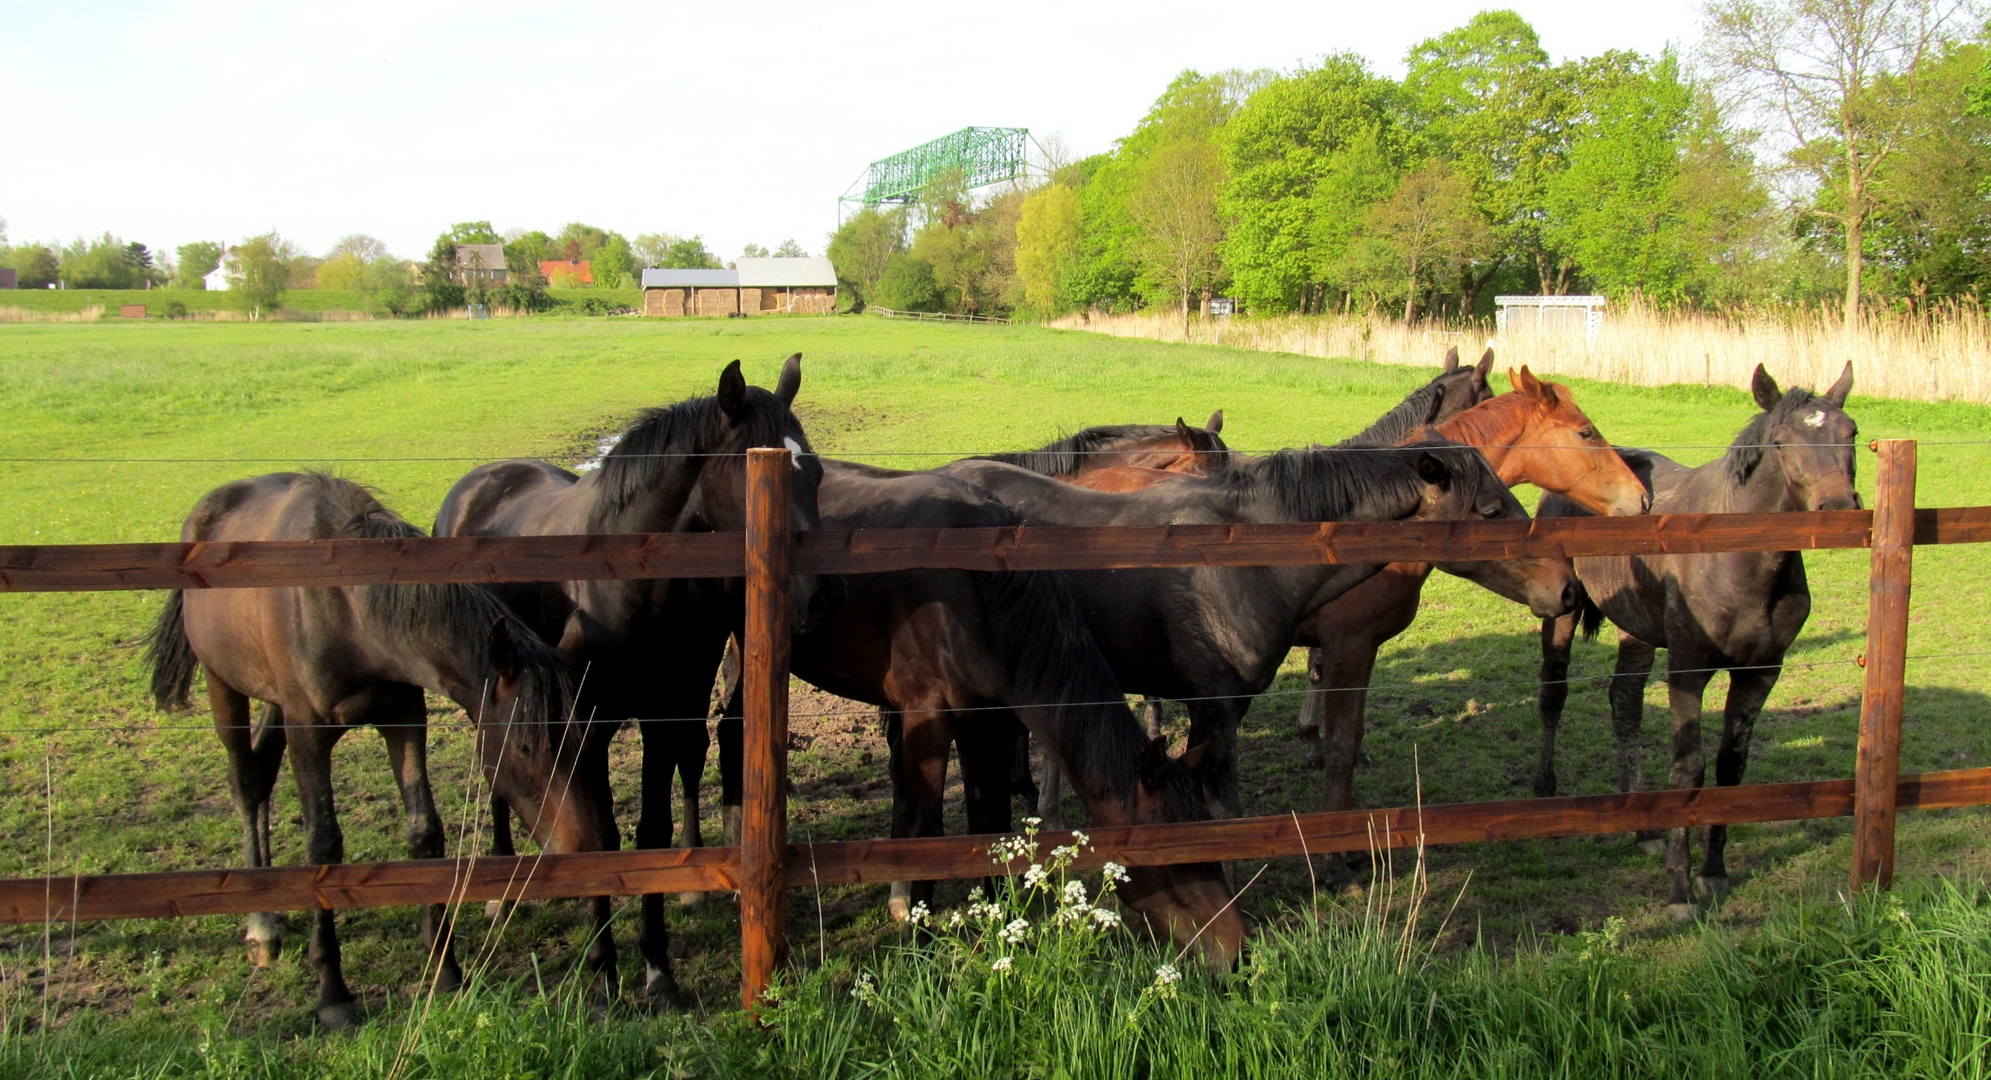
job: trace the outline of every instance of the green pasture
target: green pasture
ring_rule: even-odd
[[[227,480],[281,468],[326,467],[377,487],[391,506],[425,525],[452,481],[480,461],[527,454],[574,464],[640,408],[710,391],[724,362],[741,357],[751,380],[770,385],[786,353],[805,354],[799,413],[819,451],[894,465],[931,464],[973,452],[1030,447],[1087,424],[1201,419],[1223,407],[1226,440],[1242,451],[1334,440],[1362,426],[1431,374],[1429,370],[1136,341],[1030,327],[928,325],[845,318],[725,320],[555,319],[272,324],[129,322],[0,325],[0,544],[170,540],[199,494]],[[0,876],[61,875],[233,864],[239,839],[207,717],[159,714],[147,700],[139,641],[161,605],[158,593],[0,596]],[[1712,930],[1677,927],[1663,916],[1659,863],[1622,836],[1464,847],[1430,853],[1435,961],[1499,965],[1566,948],[1616,916],[1638,962],[1678,974],[1715,946],[1829,902],[1842,889],[1849,846],[1843,821],[1736,828],[1729,852],[1737,889]],[[1523,609],[1442,575],[1431,582],[1419,621],[1379,661],[1360,796],[1367,805],[1525,798],[1535,763],[1536,624]],[[50,1019],[152,1042],[248,1038],[246,1053],[309,1030],[310,983],[294,950],[275,968],[252,972],[241,957],[236,919],[205,919],[0,930],[0,1026],[19,1033]],[[1903,771],[1991,765],[1987,572],[1979,550],[1918,548]],[[1810,780],[1851,775],[1864,643],[1866,552],[1808,555],[1815,612],[1757,729],[1750,781]],[[794,833],[816,839],[885,835],[885,749],[871,713],[799,688],[795,700]],[[1716,455],[1755,410],[1742,390],[1570,384],[1605,436],[1698,463]],[[1867,400],[1856,387],[1849,407],[1864,436],[1921,438],[1921,504],[1991,504],[1991,409]],[[1300,656],[1246,718],[1244,776],[1253,813],[1315,809],[1318,785],[1295,726]],[[343,916],[347,978],[383,1016],[414,1000],[422,957],[410,912],[386,909]],[[806,971],[824,954],[862,963],[902,939],[873,887],[792,898],[793,953]],[[352,860],[404,858],[401,815],[377,737],[358,732],[340,746],[341,816]],[[1566,792],[1608,792],[1614,775],[1603,681],[1614,652],[1602,642],[1579,646],[1559,767]],[[582,927],[570,906],[529,906],[488,950],[492,975],[516,991],[555,981],[580,952]],[[670,902],[683,979],[717,1013],[735,1001],[737,917],[717,899],[691,911]],[[1901,877],[1982,879],[1984,815],[1971,811],[1904,816]],[[1300,860],[1273,863],[1241,901],[1260,926],[1291,928],[1304,908],[1359,911],[1372,894],[1314,881]],[[463,721],[439,709],[432,741],[435,785],[458,848],[477,822]],[[1669,757],[1663,692],[1655,680],[1644,735],[1651,781],[1662,784]],[[615,757],[625,842],[634,822],[634,737],[622,737]],[[279,859],[302,860],[294,797],[287,782],[277,791]],[[491,932],[480,910],[464,914],[462,934],[475,948]],[[633,910],[618,920],[626,974],[633,969]],[[1861,490],[1871,495],[1871,455],[1861,451]],[[152,291],[146,300],[220,294]]]
[[[147,290],[35,289],[0,291],[0,308],[15,307],[34,312],[71,313],[98,306],[105,308],[104,320],[118,319],[121,304],[145,304],[150,318],[163,317],[167,304],[178,301],[190,313],[232,310],[228,292],[194,289],[162,288]],[[372,295],[358,290],[292,289],[283,294],[281,309],[306,315],[318,315],[331,312],[382,312],[381,307]],[[641,305],[641,290],[637,288],[612,289],[582,288],[547,290],[556,300],[571,301],[589,296],[633,308]]]

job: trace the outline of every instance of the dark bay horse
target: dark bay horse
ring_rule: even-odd
[[[425,688],[448,695],[477,726],[479,756],[491,788],[509,800],[547,851],[599,851],[607,793],[579,770],[584,733],[570,728],[571,686],[569,663],[480,587],[447,584],[173,591],[150,638],[153,695],[162,708],[185,708],[196,668],[205,672],[215,727],[229,757],[229,786],[242,821],[244,862],[251,867],[270,865],[269,798],[287,747],[302,806],[309,861],[320,865],[345,861],[330,779],[333,745],[352,726],[376,725],[384,738],[408,817],[408,845],[413,859],[444,856],[444,834],[427,777]],[[279,473],[231,483],[204,495],[183,525],[182,542],[421,537],[357,484],[319,474]],[[318,976],[317,1018],[330,1029],[358,1020],[358,1007],[343,977],[333,911],[316,911],[308,957]],[[462,982],[441,904],[423,912],[422,931],[438,986],[451,989]],[[258,967],[274,962],[281,947],[276,917],[263,913],[249,919],[249,954]],[[252,729],[250,699],[270,706]],[[597,909],[597,927],[606,929],[606,902]]]
[[[1574,560],[1587,597],[1579,617],[1591,634],[1606,616],[1620,629],[1619,657],[1609,690],[1622,791],[1639,789],[1644,763],[1639,743],[1644,691],[1658,648],[1669,650],[1668,693],[1673,729],[1670,783],[1675,788],[1699,788],[1706,782],[1701,734],[1702,698],[1716,670],[1727,670],[1730,680],[1715,768],[1717,785],[1739,785],[1745,770],[1754,723],[1778,679],[1784,656],[1808,617],[1810,600],[1802,555],[1797,552],[1593,557]],[[1653,513],[1756,513],[1860,508],[1854,485],[1856,424],[1843,410],[1853,379],[1851,363],[1827,391],[1783,390],[1760,364],[1751,389],[1760,412],[1719,459],[1691,469],[1649,450],[1618,451],[1651,490]],[[1534,789],[1543,797],[1556,793],[1555,736],[1568,691],[1569,657],[1579,613],[1545,621],[1543,628],[1542,755]],[[1669,836],[1664,860],[1673,884],[1668,910],[1685,917],[1694,909],[1686,829]],[[1725,826],[1709,827],[1700,882],[1716,898],[1726,891]],[[1542,516],[1583,516],[1583,508],[1558,495],[1542,501]]]
[[[1253,697],[1267,688],[1292,645],[1302,619],[1378,571],[1378,565],[1312,565],[1308,566],[1160,568],[1077,572],[1069,576],[1092,631],[1126,690],[1186,702],[1191,716],[1191,744],[1210,743],[1201,772],[1212,806],[1231,816],[1241,811],[1233,756],[1237,725]],[[1052,525],[1151,525],[1205,523],[1495,519],[1525,517],[1525,511],[1476,450],[1435,440],[1405,448],[1352,451],[1322,448],[1285,451],[1239,463],[1212,477],[1175,477],[1130,495],[1091,491],[996,463],[964,460],[938,471],[971,481],[1017,511],[1026,523]],[[1559,614],[1573,603],[1575,588],[1567,563],[1556,559],[1461,564],[1453,572],[1528,596],[1539,614]]]
[[[939,836],[948,749],[960,743],[964,783],[972,789],[1005,789],[1020,721],[1054,761],[1062,762],[1095,824],[1203,820],[1210,815],[1189,768],[1166,757],[1165,744],[1145,739],[1061,574],[917,570],[849,577],[845,602],[822,627],[793,639],[793,673],[828,692],[886,710],[896,789],[893,836]],[[1019,524],[1017,515],[970,484],[932,472],[883,477],[828,461],[819,495],[824,527],[835,529],[994,527]],[[1219,867],[1202,864],[1135,868],[1120,894],[1160,933],[1185,946],[1194,940],[1212,965],[1228,970],[1245,933]],[[724,799],[736,806],[740,795],[737,694],[720,733]],[[1008,832],[1008,798],[970,796],[970,832]],[[931,901],[931,882],[916,885],[914,898]]]
[[[1506,485],[1526,483],[1567,498],[1591,513],[1607,516],[1642,513],[1649,499],[1645,488],[1597,431],[1566,387],[1540,381],[1524,366],[1510,378],[1516,388],[1423,429],[1479,449]],[[1319,737],[1311,761],[1325,767],[1323,810],[1353,809],[1353,776],[1364,736],[1366,693],[1380,647],[1409,627],[1416,617],[1422,586],[1433,569],[1430,563],[1390,563],[1384,570],[1305,619],[1297,641],[1310,647],[1308,709],[1318,720]]]
[[[774,392],[747,385],[737,360],[722,371],[717,394],[645,411],[593,470],[581,476],[538,460],[512,460],[481,466],[458,481],[442,502],[436,533],[463,536],[728,531],[744,529],[745,451],[756,446],[794,450],[793,523],[797,529],[815,529],[821,466],[791,408],[801,386],[800,354],[788,357]],[[668,847],[672,841],[671,789],[674,774],[683,778],[686,846],[700,845],[698,790],[710,741],[706,724],[714,676],[728,638],[743,622],[743,605],[734,585],[711,581],[665,579],[556,582],[497,587],[498,594],[585,671],[578,713],[610,732],[625,721],[637,721],[643,744],[638,848]],[[671,967],[661,896],[644,896],[637,943],[646,963],[645,994],[653,1006],[676,1008],[684,1004]],[[804,632],[833,608],[842,583],[797,576],[793,589],[795,625]],[[500,854],[509,851],[509,829],[501,824],[493,829]],[[606,746],[590,762],[607,785]],[[603,821],[608,845],[620,846],[612,818]]]
[[[1191,427],[1179,416],[1174,425],[1106,425],[1090,427],[1034,450],[976,456],[976,460],[998,461],[1048,476],[1077,483],[1093,472],[1118,466],[1154,469],[1164,472],[1206,475],[1229,465],[1230,450],[1220,436],[1224,420],[1221,408],[1213,413],[1203,428]]]

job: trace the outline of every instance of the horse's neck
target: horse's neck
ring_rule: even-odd
[[[1532,428],[1530,404],[1517,394],[1510,393],[1497,396],[1469,409],[1464,410],[1429,429],[1440,437],[1478,448],[1504,482],[1513,483],[1520,477],[1509,475],[1509,468],[1525,468],[1526,455],[1514,453],[1514,448],[1527,445]]]
[[[598,485],[591,491],[583,493],[576,489],[588,509],[593,531],[618,533],[669,532],[678,530],[685,510],[698,488],[707,458],[693,458],[691,466],[670,468],[657,482],[646,486],[625,504],[604,514],[598,514],[593,511],[609,493]]]
[[[1793,511],[1800,508],[1792,497],[1778,457],[1773,448],[1765,448],[1757,465],[1745,482],[1737,484],[1730,474],[1726,457],[1716,459],[1691,471],[1681,493],[1685,498],[1670,499],[1665,509],[1677,513],[1772,513]]]

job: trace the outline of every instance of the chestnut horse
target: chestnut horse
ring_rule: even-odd
[[[1606,556],[1574,560],[1586,597],[1580,612],[1544,622],[1541,709],[1543,740],[1536,794],[1556,794],[1555,735],[1568,690],[1570,651],[1578,620],[1593,635],[1606,616],[1620,628],[1619,654],[1609,693],[1622,792],[1642,787],[1643,762],[1639,739],[1645,687],[1658,648],[1669,650],[1668,693],[1673,727],[1670,783],[1675,789],[1703,787],[1706,763],[1701,738],[1702,699],[1716,670],[1728,670],[1730,682],[1714,769],[1718,786],[1742,782],[1755,721],[1778,679],[1784,655],[1808,617],[1810,599],[1802,555],[1797,552],[1734,552],[1721,554]],[[1860,508],[1854,485],[1856,423],[1842,410],[1854,380],[1851,363],[1827,391],[1783,390],[1760,364],[1751,387],[1761,412],[1746,425],[1723,456],[1697,468],[1688,468],[1652,451],[1619,451],[1652,492],[1652,510],[1659,513],[1759,513]],[[1665,867],[1671,879],[1670,912],[1690,918],[1694,903],[1686,829],[1675,829],[1666,842]],[[1700,884],[1716,898],[1726,892],[1726,825],[1709,826]],[[1543,517],[1582,516],[1586,510],[1573,499],[1550,496],[1540,506]]]
[[[445,838],[427,777],[425,688],[445,694],[465,710],[477,728],[479,756],[493,791],[510,802],[548,852],[599,851],[606,794],[579,769],[586,732],[570,729],[572,691],[569,664],[484,589],[466,584],[300,587],[173,591],[150,637],[153,697],[163,709],[186,708],[195,669],[205,670],[215,728],[229,756],[229,784],[243,827],[244,862],[251,867],[270,865],[269,799],[286,746],[300,796],[310,862],[323,865],[345,861],[331,783],[333,745],[353,726],[375,724],[383,735],[407,815],[410,858],[442,858]],[[183,542],[409,538],[423,535],[355,483],[319,474],[280,473],[230,483],[201,498],[184,524]],[[348,1027],[360,1014],[343,976],[333,910],[317,910],[307,957],[318,976],[317,1018],[328,1028]],[[453,989],[462,981],[440,903],[423,908],[422,929],[438,988]],[[258,967],[275,962],[282,946],[276,917],[265,912],[249,918],[249,954]],[[251,729],[249,700],[268,703],[262,721]],[[606,929],[606,902],[596,909],[597,929]]]

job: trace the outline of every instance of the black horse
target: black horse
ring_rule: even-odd
[[[1619,657],[1609,690],[1622,791],[1640,788],[1643,770],[1639,739],[1644,691],[1658,648],[1669,650],[1668,690],[1673,724],[1671,786],[1696,789],[1706,782],[1701,732],[1702,697],[1716,670],[1728,670],[1730,682],[1715,770],[1719,786],[1742,782],[1754,723],[1779,677],[1783,657],[1808,617],[1810,600],[1802,555],[1797,552],[1736,552],[1715,554],[1614,556],[1575,559],[1575,568],[1587,596],[1579,612],[1544,622],[1541,710],[1543,741],[1535,791],[1544,798],[1556,792],[1555,736],[1566,699],[1571,643],[1579,621],[1593,635],[1606,616],[1620,628]],[[1861,505],[1854,487],[1856,424],[1842,409],[1854,381],[1850,362],[1837,382],[1821,394],[1798,388],[1783,391],[1760,364],[1753,378],[1753,397],[1763,412],[1746,425],[1724,456],[1691,470],[1650,450],[1619,451],[1652,493],[1652,513],[1748,513],[1856,509]],[[1671,911],[1691,915],[1694,901],[1686,830],[1679,829],[1667,841],[1665,863],[1672,880]],[[1709,827],[1701,876],[1704,887],[1717,898],[1726,891],[1725,826]],[[1541,501],[1542,517],[1584,516],[1584,512],[1559,495]]]
[[[569,664],[481,587],[447,584],[173,591],[150,638],[153,695],[161,708],[185,708],[196,668],[205,671],[214,724],[229,757],[229,786],[242,821],[244,862],[251,867],[270,865],[269,798],[286,745],[300,795],[310,861],[320,865],[345,861],[333,800],[331,758],[335,742],[352,726],[376,725],[384,738],[407,814],[410,858],[443,857],[444,835],[427,776],[425,688],[449,695],[476,723],[480,758],[493,791],[510,800],[547,851],[599,851],[607,794],[580,769],[585,733],[570,729],[571,684]],[[420,531],[391,513],[360,485],[320,474],[279,473],[217,487],[197,503],[182,529],[183,542],[420,537]],[[330,1029],[358,1020],[357,1004],[343,978],[333,911],[316,911],[308,957],[320,981],[317,1016]],[[440,903],[424,908],[422,928],[438,987],[452,989],[462,982]],[[259,967],[274,962],[282,947],[277,918],[265,912],[249,918],[249,955]],[[249,700],[268,703],[260,724],[250,726]],[[597,929],[606,931],[606,902],[596,909]]]
[[[1237,725],[1253,697],[1269,686],[1293,644],[1300,620],[1376,573],[1378,565],[1313,565],[1306,566],[1153,568],[1072,573],[1073,587],[1090,626],[1126,691],[1185,701],[1191,716],[1191,744],[1210,744],[1201,773],[1213,806],[1232,816],[1242,811],[1233,756]],[[1324,448],[1285,451],[1237,463],[1215,476],[1172,478],[1131,495],[1090,491],[1001,464],[964,460],[938,471],[971,481],[1014,509],[1030,524],[1085,525],[1491,519],[1522,518],[1527,514],[1475,449],[1434,441],[1399,449],[1346,451]],[[1576,593],[1567,563],[1559,560],[1466,563],[1451,570],[1496,590],[1528,597],[1539,614],[1567,611]]]
[[[927,569],[851,576],[842,607],[817,630],[794,637],[793,673],[826,691],[887,710],[895,786],[894,837],[939,835],[948,748],[955,741],[962,747],[963,780],[971,789],[1004,787],[1021,723],[1063,765],[1095,824],[1204,820],[1209,812],[1189,769],[1167,757],[1164,744],[1145,739],[1071,596],[1064,574],[990,573]],[[824,527],[836,529],[995,527],[1019,524],[1017,514],[960,480],[927,472],[887,477],[828,461],[819,495]],[[1244,933],[1219,867],[1202,864],[1136,868],[1120,894],[1160,933],[1185,946],[1195,941],[1213,966],[1229,968]],[[740,799],[738,692],[720,730],[723,798],[730,807]],[[970,805],[1000,810],[1000,817],[973,817],[970,832],[1008,832],[1007,799],[971,798]],[[917,886],[916,899],[931,900],[931,882]]]
[[[736,360],[721,373],[717,394],[646,411],[629,427],[597,469],[581,476],[538,460],[512,460],[481,466],[454,485],[440,509],[436,534],[458,536],[734,531],[744,528],[745,451],[756,446],[794,450],[793,523],[797,529],[815,529],[821,468],[791,407],[801,385],[800,354],[788,358],[774,392],[747,385]],[[499,594],[584,670],[579,714],[610,730],[625,721],[637,721],[643,742],[641,808],[635,839],[639,848],[668,847],[672,840],[671,788],[674,774],[683,777],[687,847],[701,843],[697,794],[710,741],[706,725],[714,676],[728,637],[744,623],[738,590],[729,583],[688,579],[553,582],[500,587]],[[643,900],[638,946],[646,962],[645,996],[656,1007],[684,1005],[671,968],[661,895]],[[793,591],[795,624],[803,632],[833,609],[842,583],[798,576]],[[493,805],[497,851],[509,853],[509,831],[502,805]],[[606,747],[589,761],[607,785]],[[603,823],[611,847],[619,844],[612,817]]]

